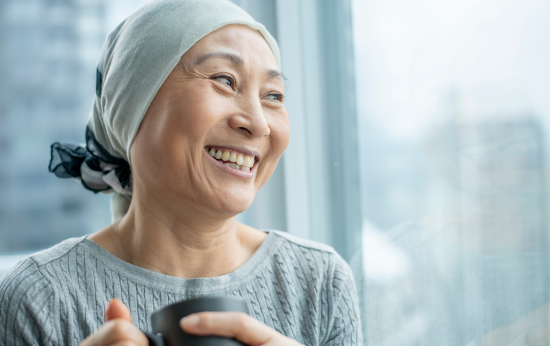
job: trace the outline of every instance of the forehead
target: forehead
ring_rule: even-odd
[[[275,58],[269,46],[261,34],[257,31],[245,25],[235,24],[222,27],[204,37],[192,46],[183,56],[184,60],[190,63],[204,55],[218,51],[227,51],[236,53],[244,58],[246,64],[255,63],[261,65],[262,68],[279,70]]]

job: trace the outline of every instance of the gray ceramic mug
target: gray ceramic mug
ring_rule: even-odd
[[[210,296],[182,301],[166,306],[154,312],[151,317],[152,327],[153,333],[145,332],[144,333],[149,341],[149,346],[244,346],[237,340],[228,338],[215,336],[198,336],[189,334],[183,331],[180,325],[180,320],[184,317],[193,313],[208,311],[231,311],[248,313],[248,309],[246,303],[243,299],[235,297]]]

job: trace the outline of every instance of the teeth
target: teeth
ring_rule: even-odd
[[[208,149],[208,147],[205,148],[209,155],[219,160],[226,161],[224,164],[235,169],[239,169],[245,171],[249,171],[254,166],[255,156],[244,156],[243,154],[231,153],[228,151],[222,152],[222,150],[217,150],[213,148]]]
[[[226,151],[222,153],[221,159],[224,161],[228,161],[230,157],[230,153],[227,151]]]
[[[233,163],[231,163],[227,162],[223,164],[234,169],[250,172],[250,168],[249,167],[237,165]]]

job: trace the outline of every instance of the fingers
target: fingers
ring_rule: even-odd
[[[136,343],[132,341],[128,341],[124,340],[126,341],[115,342],[117,343],[106,345],[107,346],[142,346],[142,344],[136,344]],[[144,345],[149,346],[149,344],[147,343]]]
[[[100,327],[97,331],[82,342],[81,346],[148,346],[148,341],[144,334],[136,327],[132,323],[132,318],[129,310],[119,299],[114,299],[110,301],[105,313],[106,323]]]
[[[147,346],[148,344],[148,340],[142,332],[129,321],[122,319],[115,319],[105,323],[93,334],[91,336],[84,340],[81,346],[105,346],[110,345]]]
[[[132,322],[132,318],[129,310],[120,300],[115,298],[110,301],[108,306],[105,312],[105,320],[110,321],[116,319],[122,319],[127,321]]]
[[[244,313],[236,312],[203,312],[190,315],[181,320],[180,325],[186,332],[197,335],[214,335],[234,338],[248,345],[262,345],[267,343],[279,334],[264,324]]]
[[[141,344],[137,344],[131,341],[121,341],[113,344],[105,345],[106,346],[141,346]],[[147,343],[146,345],[148,345]]]

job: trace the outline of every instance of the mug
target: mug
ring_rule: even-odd
[[[231,311],[248,313],[248,309],[246,303],[243,299],[235,297],[213,296],[208,296],[199,298],[187,300],[168,305],[154,312],[151,316],[152,327],[153,333],[145,332],[144,333],[149,341],[149,346],[245,346],[237,340],[224,337],[214,336],[198,336],[189,334],[183,331],[179,323],[182,318],[193,313],[208,311]]]

